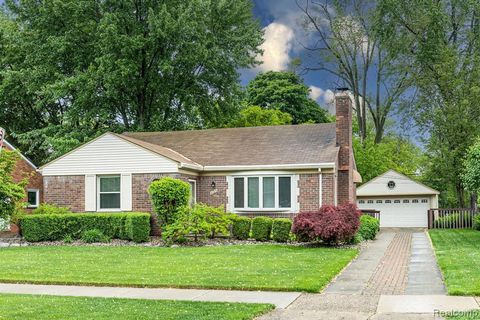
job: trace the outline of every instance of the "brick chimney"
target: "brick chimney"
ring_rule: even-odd
[[[337,204],[340,205],[349,202],[355,202],[355,185],[353,181],[353,169],[354,165],[352,139],[352,101],[348,89],[344,88],[339,88],[335,96],[336,114],[336,144],[339,149],[337,176]]]

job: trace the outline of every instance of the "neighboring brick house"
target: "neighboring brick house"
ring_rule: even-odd
[[[70,207],[74,212],[117,211],[152,211],[147,191],[149,184],[156,179],[166,176],[173,176],[189,182],[196,201],[216,206],[223,205],[228,211],[246,215],[271,214],[287,216],[298,212],[317,209],[323,204],[338,204],[355,201],[355,182],[359,182],[360,177],[356,171],[352,148],[352,111],[351,100],[347,92],[340,92],[336,98],[336,123],[197,130],[171,132],[129,133],[119,134],[107,133],[40,168],[44,181],[44,202]]]
[[[27,203],[27,212],[37,207],[43,200],[43,180],[42,176],[38,171],[36,166],[26,157],[20,153],[20,158],[17,162],[13,174],[13,178],[15,182],[20,182],[23,178],[28,178],[28,184],[26,187],[26,193],[27,197],[23,200]],[[3,144],[3,150],[18,151],[12,144],[5,140]]]

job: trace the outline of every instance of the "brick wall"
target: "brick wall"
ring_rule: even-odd
[[[205,204],[218,207],[218,206],[223,205],[225,209],[228,201],[227,188],[227,181],[226,176],[203,176],[198,178],[197,183],[197,202],[205,203]],[[216,188],[212,189],[212,182],[215,182],[215,187]]]
[[[332,173],[323,173],[322,176],[322,204],[327,205],[333,205],[335,202],[334,197],[335,199],[335,191],[334,178],[334,174]]]
[[[335,97],[336,105],[336,142],[339,149],[338,159],[337,190],[337,201],[339,205],[348,202],[353,202],[354,198],[353,167],[352,131],[352,103],[350,97],[347,92],[341,92]]]
[[[43,178],[44,186],[44,202],[47,203],[63,207],[69,207],[74,212],[81,212],[85,211],[85,176],[46,176]]]
[[[318,172],[313,174],[300,174],[298,184],[299,190],[298,201],[300,206],[299,211],[311,211],[316,210],[320,207],[319,198],[320,194],[319,185],[319,176]]]
[[[197,180],[196,176],[192,176],[181,174],[164,174],[158,173],[154,174],[132,174],[132,211],[149,212],[153,212],[151,201],[148,192],[148,188],[153,181],[167,176],[180,179],[185,181],[192,180]],[[198,191],[199,187],[197,181],[197,200],[198,198]]]
[[[43,179],[40,173],[36,171],[36,169],[29,164],[25,159],[21,158],[17,161],[12,175],[14,182],[19,182],[26,177],[29,179],[27,185],[25,189],[39,189],[39,203],[43,203]],[[4,149],[12,151],[13,150],[6,145],[4,145]],[[27,201],[26,197],[23,201]]]

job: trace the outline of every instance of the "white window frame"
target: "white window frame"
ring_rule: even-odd
[[[122,184],[122,179],[121,174],[111,174],[107,175],[97,175],[97,184],[96,188],[97,198],[97,211],[100,212],[120,212],[121,210]],[[100,183],[100,179],[103,178],[107,178],[109,177],[119,177],[120,179],[120,191],[118,192],[101,192]],[[102,209],[100,205],[100,195],[103,194],[116,194],[119,193],[120,195],[120,199],[119,208],[116,208]]]
[[[39,203],[40,199],[39,198],[40,194],[40,190],[38,189],[28,189],[27,192],[27,208],[37,208],[39,207]],[[31,192],[35,192],[36,196],[36,203],[33,205],[29,204],[28,201],[28,193],[30,193]]]
[[[193,183],[193,190],[191,195],[191,199],[188,199],[191,201],[189,201],[192,205],[192,206],[196,204],[196,200],[197,186],[197,181],[193,179],[189,179],[188,182],[192,185]]]
[[[239,175],[231,176],[231,182],[229,185],[231,197],[230,206],[234,212],[276,212],[280,211],[285,212],[291,212],[296,210],[297,198],[297,182],[294,175],[290,174],[265,174],[261,175],[257,174],[253,174],[249,175]],[[270,177],[274,177],[274,207],[268,208],[263,208],[263,178],[267,178]],[[248,178],[259,178],[259,208],[248,208]],[[290,207],[286,208],[279,206],[279,178],[286,177],[290,178]],[[235,208],[235,188],[234,178],[243,178],[244,190],[244,208]]]

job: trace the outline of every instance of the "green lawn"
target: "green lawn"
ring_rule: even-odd
[[[273,305],[261,304],[225,303],[154,300],[121,299],[103,298],[68,297],[27,295],[0,294],[0,319],[20,319],[24,320],[33,319],[45,320],[66,319],[94,319],[98,320],[105,319],[160,319],[164,320],[171,319],[189,319],[202,320],[219,319],[236,320],[251,319],[272,309]]]
[[[318,292],[356,256],[357,249],[310,248],[276,245],[245,245],[241,246],[192,247],[176,248],[142,247],[74,247],[70,246],[52,247],[14,247],[0,249],[0,282],[13,282],[57,284],[111,285],[147,287],[211,288],[254,290],[300,291]]]
[[[444,276],[449,295],[473,295],[480,296],[480,231],[470,230],[430,230],[429,233],[432,240],[440,267]]]

